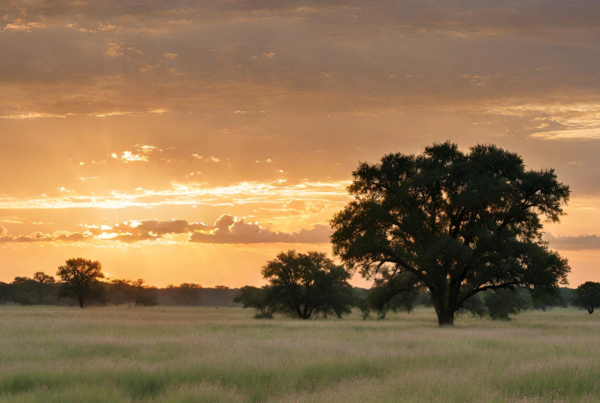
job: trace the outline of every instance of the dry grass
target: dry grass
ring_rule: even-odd
[[[356,313],[351,318],[305,321],[280,318],[272,321],[251,319],[254,312],[231,308],[94,308],[83,310],[77,308],[0,306],[0,402],[19,402],[290,402],[585,402],[600,401],[600,316],[573,310],[525,313],[509,324],[462,317],[454,329],[439,329],[432,311],[423,309],[413,314],[392,315],[384,321],[370,320],[363,322]]]

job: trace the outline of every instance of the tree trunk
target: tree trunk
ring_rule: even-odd
[[[79,297],[78,296],[78,300],[80,307],[80,308],[84,308],[84,302],[83,298]]]
[[[593,314],[594,311],[594,307],[588,307],[588,309],[587,309],[589,314]]]
[[[439,326],[454,326],[454,311],[452,311],[448,310],[448,311],[441,312],[437,312],[438,316],[438,320]]]
[[[452,309],[452,305],[447,302],[445,294],[439,295],[432,294],[434,301],[434,306],[436,313],[438,317],[438,322],[439,326],[454,326],[454,316],[456,309]]]

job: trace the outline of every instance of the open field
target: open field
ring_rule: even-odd
[[[423,309],[411,314],[392,315],[384,321],[368,320],[364,322],[355,314],[350,318],[307,321],[279,318],[273,321],[253,320],[251,311],[234,308],[128,308],[124,307],[90,308],[0,306],[0,402],[24,402],[307,402],[525,402],[600,401],[600,316],[573,310],[525,313],[509,324],[461,317],[454,329],[438,328],[432,311]]]

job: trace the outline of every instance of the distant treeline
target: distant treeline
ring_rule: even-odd
[[[304,319],[333,316],[340,318],[351,313],[353,309],[359,309],[364,320],[372,316],[383,320],[388,312],[411,311],[417,306],[435,307],[431,292],[423,291],[403,292],[403,283],[398,281],[385,284],[376,284],[370,289],[352,287],[348,282],[350,274],[343,266],[337,265],[323,253],[314,252],[299,254],[291,250],[280,254],[263,268],[263,277],[270,282],[261,288],[249,286],[234,290],[222,285],[207,289],[196,283],[184,283],[160,289],[146,284],[144,280],[105,279],[100,262],[79,258],[67,260],[65,265],[58,268],[57,278],[42,272],[37,272],[31,277],[16,277],[12,283],[0,283],[0,303],[12,303],[24,305],[41,305],[96,306],[118,305],[150,307],[160,305],[205,306],[225,307],[240,306],[257,309],[257,318],[272,318],[275,313]],[[571,305],[586,309],[591,313],[599,305],[600,283],[586,283],[575,289],[559,288],[557,293],[540,297],[533,294],[531,290],[519,288],[483,291],[465,301],[458,313],[490,318],[494,320],[510,320],[511,316],[527,310],[545,310],[550,307],[566,307]]]
[[[231,307],[240,306],[239,302],[232,301],[241,295],[240,289],[219,286],[212,288],[207,288],[191,283],[185,283],[179,286],[170,286],[166,288],[157,288],[145,284],[143,280],[130,281],[118,279],[99,282],[98,286],[105,288],[91,299],[87,305],[100,306],[114,305],[143,306],[198,306]],[[61,283],[38,271],[33,277],[16,277],[12,283],[0,282],[0,304],[11,303],[25,305],[47,305],[78,306],[77,297],[64,295]],[[533,301],[527,290],[522,290],[515,294],[509,290],[500,299],[504,304],[498,304],[496,293],[492,291],[483,293],[471,309],[461,312],[481,316],[485,311],[490,309],[494,312],[509,312],[533,309],[545,310],[549,307],[563,307],[574,306],[575,290],[570,288],[560,288],[560,298],[547,304]],[[354,287],[353,291],[357,301],[367,301],[372,305],[368,312],[381,319],[390,311],[406,310],[400,301],[390,301],[379,308],[371,295],[377,293],[372,289]],[[426,293],[418,295],[411,307],[425,306],[432,307],[431,297]],[[354,305],[361,306],[359,302]]]
[[[174,286],[167,288],[158,288],[146,285],[141,286],[133,285],[139,281],[132,281],[126,286],[108,281],[99,283],[105,290],[88,302],[85,306],[125,305],[150,306],[158,305],[167,306],[204,306],[227,307],[240,306],[232,302],[235,297],[239,295],[239,289],[221,288],[204,288],[200,286],[192,291],[180,286]],[[24,305],[49,305],[78,306],[77,298],[73,296],[61,296],[61,286],[60,282],[43,286],[44,290],[40,293],[40,286],[33,283],[31,278],[21,277],[10,283],[0,282],[0,304],[12,303]]]
[[[239,294],[239,290],[231,289],[225,286],[217,286],[213,288],[203,288],[200,284],[192,283],[184,283],[177,285],[170,285],[166,288],[160,289],[149,285],[142,279],[133,280],[121,279],[107,279],[102,272],[102,265],[97,261],[76,258],[67,260],[65,265],[58,268],[57,275],[58,279],[43,272],[37,272],[31,277],[16,277],[13,282],[9,283],[0,282],[0,304],[13,303],[24,305],[60,305],[85,307],[92,306],[120,305],[149,307],[159,305],[210,306],[235,306],[233,299]]]

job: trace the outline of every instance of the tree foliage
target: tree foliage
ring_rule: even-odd
[[[401,311],[412,312],[416,301],[420,293],[419,288],[415,287],[412,281],[412,276],[405,273],[386,279],[381,278],[377,279],[374,286],[369,291],[367,300],[371,309],[376,312],[379,319],[384,319],[390,310],[395,313]]]
[[[174,287],[177,291],[177,298],[182,304],[187,305],[196,306],[200,301],[200,291],[203,287],[199,284],[193,283],[181,283],[178,287]]]
[[[582,309],[586,309],[590,315],[592,314],[596,308],[600,308],[600,283],[596,282],[586,282],[578,287],[575,292],[575,296],[573,300],[574,304]]]
[[[98,301],[106,304],[106,292],[104,287],[99,280],[105,277],[102,271],[102,264],[98,261],[94,261],[81,258],[74,258],[66,261],[65,265],[58,267],[57,275],[62,279],[61,290],[61,296],[74,296],[82,309],[88,301]]]
[[[362,163],[353,174],[354,180],[348,189],[354,200],[332,219],[334,253],[352,268],[358,268],[364,277],[373,278],[384,283],[402,275],[413,290],[425,289],[430,292],[440,325],[453,325],[455,312],[470,298],[481,291],[523,287],[556,294],[559,285],[567,283],[566,276],[571,271],[565,258],[550,250],[542,239],[542,217],[557,223],[570,194],[568,186],[559,183],[553,170],[527,170],[520,156],[492,145],[478,145],[465,154],[450,142],[427,147],[422,155],[388,154],[377,164]]]
[[[35,272],[33,279],[34,285],[34,289],[38,297],[39,303],[42,303],[45,296],[52,291],[52,287],[53,287],[55,283],[55,278],[42,272]]]
[[[276,259],[268,262],[262,269],[263,277],[268,280],[273,300],[277,310],[286,314],[303,319],[308,319],[317,314],[325,316],[333,314],[339,317],[350,313],[354,301],[352,288],[348,282],[351,275],[343,266],[337,265],[323,253],[316,252],[300,253],[291,250],[279,254]]]
[[[259,288],[251,286],[245,286],[240,289],[240,295],[234,298],[233,302],[242,304],[243,308],[253,308],[258,311],[256,318],[272,319],[276,307],[273,300],[271,289],[268,287]]]

